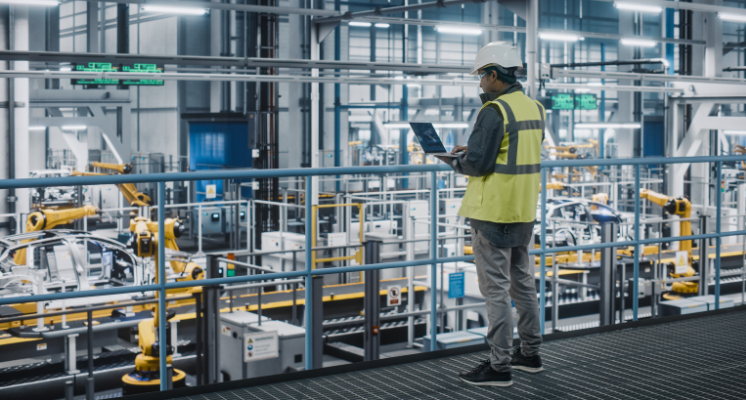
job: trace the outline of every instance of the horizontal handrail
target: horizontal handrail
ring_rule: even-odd
[[[41,187],[48,186],[67,186],[136,183],[187,181],[229,179],[257,179],[304,176],[320,176],[362,174],[370,175],[409,172],[426,172],[451,171],[450,167],[444,164],[424,164],[418,165],[351,167],[302,168],[262,170],[250,169],[224,170],[205,170],[189,172],[144,174],[86,176],[74,177],[12,179],[0,180],[0,189]],[[731,155],[727,156],[669,157],[658,157],[627,159],[598,159],[564,160],[557,161],[547,160],[542,162],[542,168],[565,167],[599,166],[659,164],[706,163],[746,161],[746,155]]]

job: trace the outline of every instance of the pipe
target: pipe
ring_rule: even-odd
[[[611,61],[589,62],[576,63],[558,64],[550,64],[551,67],[556,68],[573,68],[582,67],[599,66],[622,65],[629,65],[652,64],[661,64],[667,66],[670,64],[666,59],[660,58],[651,58],[649,59],[640,59],[624,61]]]

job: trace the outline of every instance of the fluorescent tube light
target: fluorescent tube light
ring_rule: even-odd
[[[733,135],[746,135],[746,130],[727,130],[723,131],[724,134]]]
[[[561,33],[552,33],[546,32],[544,33],[539,33],[539,37],[544,40],[558,41],[571,42],[575,42],[581,39],[578,35]]]
[[[435,30],[441,33],[459,34],[466,35],[481,35],[483,29],[477,28],[464,27],[458,26],[454,26],[443,25],[439,26],[435,26]]]
[[[42,131],[46,130],[46,127],[44,126],[29,126],[28,130],[31,131]]]
[[[64,130],[75,131],[88,129],[86,125],[67,125],[65,126],[61,126],[61,129]]]
[[[390,24],[386,23],[376,23],[375,26],[377,28],[389,28],[390,26]]]
[[[70,72],[72,71],[72,67],[60,67],[59,71],[62,72]]]
[[[621,39],[621,44],[629,46],[648,47],[652,47],[656,46],[656,42],[652,40],[641,39],[631,38],[623,38],[625,39]]]
[[[370,27],[372,24],[368,22],[367,22],[352,21],[348,23],[349,26],[360,27]]]
[[[410,127],[409,123],[405,122],[389,122],[383,124],[385,128],[390,129],[409,129]]]
[[[653,13],[658,14],[662,12],[662,7],[646,5],[639,4],[633,3],[615,2],[614,5],[617,9],[624,10],[636,11],[646,13]]]
[[[637,129],[641,128],[641,123],[614,123],[598,122],[596,123],[581,123],[575,124],[574,128],[577,129]]]
[[[469,127],[469,124],[464,122],[447,122],[443,123],[433,123],[434,128],[441,128],[460,129],[465,129]]]
[[[718,17],[722,20],[732,22],[737,22],[746,23],[746,15],[739,14],[721,13],[718,13]]]
[[[469,127],[469,124],[465,122],[433,122],[433,127],[436,128],[459,129],[465,129]],[[401,121],[399,122],[389,122],[383,124],[385,128],[390,129],[409,129],[410,127],[409,123]]]
[[[49,7],[59,6],[59,0],[0,0],[0,4],[18,4],[34,6],[51,6]]]
[[[196,15],[204,15],[210,12],[209,10],[204,8],[190,7],[185,7],[165,5],[141,5],[141,10],[145,12],[159,12],[173,14]]]

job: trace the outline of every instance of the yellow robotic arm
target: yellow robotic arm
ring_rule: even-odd
[[[47,229],[52,229],[57,226],[66,224],[86,216],[91,216],[96,214],[97,208],[93,206],[85,206],[80,208],[60,209],[42,209],[28,215],[26,227],[26,232],[35,232]],[[14,257],[15,265],[26,265],[26,248],[17,251]],[[21,243],[29,243],[35,239],[26,239]]]
[[[640,189],[640,194],[641,198],[646,199],[654,203],[663,207],[665,211],[672,215],[676,215],[685,220],[680,221],[680,236],[692,236],[691,221],[688,219],[691,218],[691,204],[688,199],[671,197],[645,189]],[[674,282],[673,287],[673,291],[681,293],[698,293],[698,282]],[[692,260],[692,240],[679,241],[679,251],[687,251],[690,264]],[[690,277],[696,275],[694,270],[691,266],[687,268],[687,272],[682,274],[672,274],[674,278],[685,277]]]
[[[148,206],[153,204],[151,198],[137,190],[134,184],[130,183],[124,183],[116,185],[125,197],[128,202],[133,206],[142,207]],[[93,176],[112,175],[107,173],[81,172],[79,171],[73,171],[72,176]],[[121,169],[127,171],[126,167]],[[99,163],[94,163],[91,165],[97,164],[101,164]],[[124,164],[124,166],[128,166],[128,164]],[[131,166],[128,170],[131,171]],[[108,163],[103,165],[109,165]]]
[[[132,171],[132,164],[115,164],[96,162],[92,162],[90,166],[97,168],[115,171],[121,174],[130,174]]]

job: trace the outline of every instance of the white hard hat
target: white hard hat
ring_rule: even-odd
[[[506,42],[500,41],[492,42],[480,49],[475,59],[474,65],[470,75],[477,75],[479,69],[481,69],[487,66],[499,66],[505,68],[523,67],[523,64],[519,54],[515,47]]]

